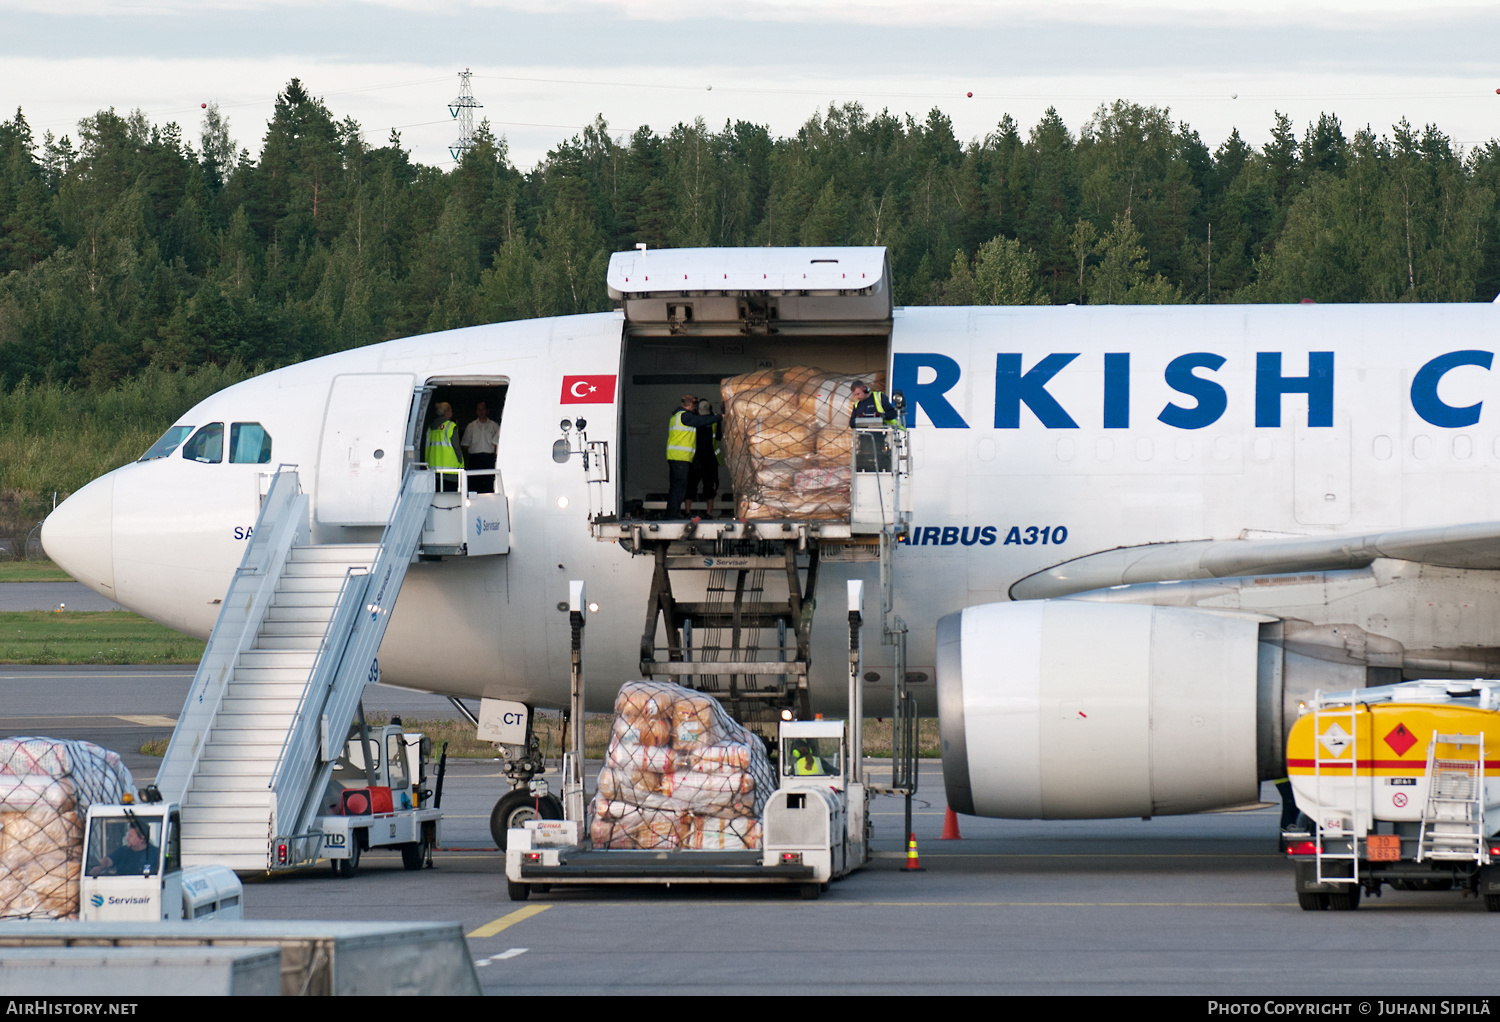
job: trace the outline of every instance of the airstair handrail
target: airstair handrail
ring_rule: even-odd
[[[292,725],[280,751],[268,786],[275,789],[290,750],[300,748],[306,741],[303,732],[313,729],[306,711],[310,697],[319,689],[315,682],[328,676],[332,668],[327,666],[331,660],[336,668],[336,659],[342,654],[342,636],[346,636],[352,628],[360,607],[369,578],[369,569],[356,566],[347,570],[336,600],[334,609],[320,642],[313,665],[309,672],[309,683],[305,686],[294,715]]]
[[[409,469],[389,518],[368,575],[347,577],[314,669],[310,674],[297,719],[288,735],[270,786],[275,795],[277,834],[293,837],[306,831],[316,813],[320,797],[359,706],[365,684],[374,679],[373,663],[408,567],[417,550],[432,501],[434,477],[430,469]],[[329,759],[321,762],[316,753],[324,715],[328,719]]]
[[[298,537],[308,535],[308,498],[301,490],[296,466],[280,466],[265,498],[241,562],[232,579],[158,773],[156,785],[168,801],[182,801],[197,770],[206,741],[241,653],[252,645],[273,596],[288,553]]]

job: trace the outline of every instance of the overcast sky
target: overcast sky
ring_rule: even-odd
[[[960,139],[982,137],[1007,111],[1026,129],[1052,104],[1075,132],[1101,103],[1118,98],[1167,107],[1215,147],[1236,127],[1255,144],[1265,142],[1276,109],[1289,113],[1300,130],[1322,111],[1336,112],[1348,130],[1368,124],[1385,133],[1397,118],[1436,125],[1470,147],[1500,135],[1500,3],[1455,3],[1433,8],[1387,0],[1219,3],[1208,0],[1093,4],[958,0],[918,3],[889,0],[736,0],[733,4],[680,0],[484,0],[294,3],[275,0],[75,0],[60,14],[55,0],[0,0],[0,104],[22,108],[36,133],[76,134],[76,120],[102,108],[141,109],[155,122],[178,121],[196,141],[202,102],[217,101],[239,143],[257,155],[275,94],[295,75],[339,117],[353,116],[376,145],[396,126],[416,161],[447,166],[455,128],[446,106],[458,91],[457,71],[472,68],[474,94],[522,168],[532,168],[554,144],[600,114],[622,133],[644,124],[660,131],[701,116],[712,127],[744,118],[786,135],[827,104],[853,101],[922,118],[934,106],[951,116]]]

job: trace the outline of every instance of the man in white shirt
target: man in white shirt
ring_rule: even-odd
[[[479,401],[476,407],[477,418],[465,427],[461,443],[465,451],[465,466],[469,472],[494,469],[496,465],[499,425],[489,418],[487,402]],[[494,493],[494,479],[492,474],[470,478],[470,491],[478,493]]]

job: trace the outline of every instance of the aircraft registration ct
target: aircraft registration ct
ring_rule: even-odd
[[[90,483],[57,508],[42,532],[47,552],[74,577],[133,611],[199,637],[211,631],[275,467],[296,464],[312,506],[312,543],[374,543],[438,403],[449,403],[461,428],[483,400],[501,428],[493,488],[474,487],[467,537],[410,567],[378,656],[382,681],[441,693],[555,707],[567,702],[569,677],[568,579],[588,581],[591,708],[605,710],[618,682],[639,676],[645,601],[656,566],[617,540],[635,524],[661,522],[667,421],[685,392],[719,403],[719,380],[758,369],[815,366],[903,393],[910,432],[912,528],[896,555],[895,611],[909,626],[909,674],[925,710],[940,715],[948,801],[963,813],[1015,817],[1162,816],[1254,801],[1260,779],[1282,776],[1285,733],[1307,695],[1411,678],[1500,676],[1500,425],[1488,405],[1500,307],[1479,305],[894,308],[883,248],[628,251],[610,260],[612,312],[490,325],[395,340],[279,369],[222,391],[189,410],[145,457]],[[848,629],[827,596],[811,635],[810,708],[843,712]],[[847,578],[878,584],[874,562],[824,557],[819,591],[841,593]],[[891,652],[866,643],[866,706],[891,698]],[[580,417],[603,469],[552,452]]]

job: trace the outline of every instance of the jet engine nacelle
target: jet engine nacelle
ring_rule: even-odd
[[[1092,818],[1178,814],[1252,802],[1259,796],[1257,705],[1272,694],[1258,692],[1258,631],[1263,618],[1173,607],[1107,604],[1086,601],[1042,600],[974,606],[939,620],[936,670],[944,772],[949,805],[958,813],[1006,818]]]

